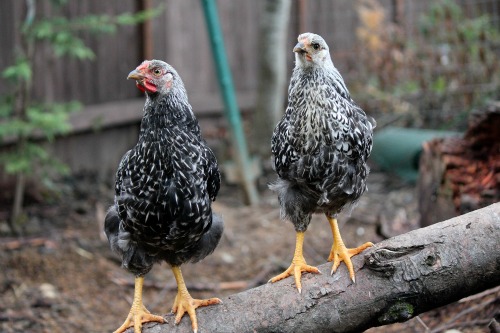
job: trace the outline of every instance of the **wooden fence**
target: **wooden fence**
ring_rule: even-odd
[[[115,34],[99,36],[87,34],[83,37],[97,55],[95,61],[78,61],[65,58],[55,58],[46,46],[39,44],[34,71],[34,100],[59,101],[78,100],[87,105],[122,100],[139,96],[125,79],[129,71],[137,66],[148,52],[152,57],[165,60],[178,69],[190,93],[207,99],[218,98],[218,89],[204,21],[199,0],[150,0],[152,6],[163,4],[164,12],[152,22],[149,36],[141,26],[121,27]],[[357,15],[355,9],[356,1],[348,0],[293,0],[289,31],[289,43],[292,48],[301,29],[319,33],[333,46],[335,63],[342,70],[355,65]],[[262,1],[244,0],[218,0],[219,13],[236,89],[241,94],[252,94],[256,88],[257,72],[256,67],[259,55],[259,49],[266,46],[259,45],[258,26],[259,14],[262,9]],[[25,3],[21,0],[1,0],[0,5],[0,70],[12,63],[18,41],[17,36],[25,14]],[[149,1],[137,0],[92,0],[80,1],[70,0],[60,13],[70,18],[91,14],[116,14],[140,10]],[[56,14],[48,0],[37,0],[37,18],[48,17]],[[393,12],[397,1],[381,0],[389,13]],[[0,96],[7,90],[6,83],[2,80],[0,84]],[[291,70],[293,58],[291,51],[286,62]],[[404,7],[414,11],[414,5]]]
[[[55,58],[47,47],[40,45],[35,62],[34,98],[38,100],[57,101],[79,100],[85,104],[95,104],[137,97],[137,93],[124,78],[146,55],[166,60],[179,70],[190,94],[197,94],[206,98],[217,95],[218,91],[207,34],[199,0],[88,0],[84,1],[70,0],[61,13],[69,18],[92,14],[116,14],[140,10],[148,2],[153,7],[163,4],[164,12],[151,23],[150,35],[140,26],[121,27],[116,34],[100,36],[88,34],[83,37],[98,56],[94,61],[78,61],[65,58]],[[293,0],[289,30],[289,45],[291,50],[299,32],[310,31],[322,34],[333,50],[334,62],[346,76],[349,70],[356,67],[357,53],[363,51],[358,46],[356,35],[358,23],[356,4],[360,1],[346,0]],[[252,93],[256,90],[257,71],[256,67],[260,48],[265,47],[259,44],[258,28],[259,14],[262,9],[263,0],[218,0],[219,13],[225,39],[227,52],[237,91],[244,94]],[[17,35],[25,15],[25,3],[21,0],[1,0],[0,5],[0,70],[12,63],[18,41]],[[390,19],[402,21],[406,29],[414,31],[419,14],[433,1],[391,0],[379,0]],[[486,12],[500,18],[499,0],[461,0],[463,7],[474,16]],[[49,0],[37,0],[37,17],[49,17],[55,14]],[[0,96],[7,90],[5,81],[0,79]],[[293,58],[291,51],[286,62],[291,70]]]
[[[80,114],[76,127],[80,132],[91,131],[97,121],[104,127],[113,126],[118,118],[121,127],[124,117],[108,114],[113,111],[126,113],[131,125],[136,126],[141,114],[137,102],[129,103],[125,102],[141,95],[125,77],[146,57],[166,60],[175,67],[183,78],[195,112],[220,111],[222,107],[205,25],[199,0],[69,0],[60,13],[56,13],[49,0],[36,0],[38,18],[49,17],[59,14],[71,18],[92,14],[117,14],[125,12],[135,12],[145,7],[163,5],[165,10],[148,25],[121,27],[115,34],[100,36],[88,34],[82,36],[96,54],[95,61],[79,61],[66,58],[55,58],[50,49],[43,45],[39,45],[34,68],[34,100],[51,102],[77,100],[88,106],[83,113],[95,118],[82,119]],[[311,31],[322,35],[333,50],[333,60],[349,83],[349,74],[359,63],[358,54],[364,50],[357,42],[356,31],[358,24],[356,5],[359,0],[293,0],[288,33],[290,53],[286,60],[290,72],[293,66],[292,49],[300,32]],[[263,7],[263,0],[217,0],[224,39],[240,105],[243,110],[253,108],[257,83],[257,66],[260,49],[267,46],[259,44],[258,27],[259,17]],[[0,0],[0,71],[13,62],[19,33],[25,14],[25,2],[21,0]],[[391,0],[379,0],[390,19],[402,23],[408,31],[414,31],[419,14],[433,1]],[[462,0],[463,7],[478,14],[486,11],[499,17],[499,0]],[[9,89],[5,80],[0,80],[0,97]],[[57,149],[63,152],[71,150],[67,145]],[[76,167],[83,164],[75,162],[69,165]],[[135,137],[135,130],[128,134]],[[114,158],[109,165],[116,165]],[[121,152],[126,149],[117,147]],[[71,158],[62,158],[67,161]]]

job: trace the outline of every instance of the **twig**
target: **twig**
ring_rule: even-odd
[[[431,330],[431,333],[438,333],[444,331],[445,331],[450,328],[458,326],[465,324],[466,323],[456,323],[457,320],[461,317],[465,315],[478,310],[485,307],[490,304],[496,301],[495,297],[492,299],[488,300],[479,304],[474,305],[460,312],[453,317],[446,323],[435,328],[435,329]],[[489,323],[488,319],[485,324]],[[469,326],[471,325],[466,325]]]
[[[17,312],[13,313],[0,313],[0,322],[8,322],[17,321],[30,320],[28,321],[38,322],[38,318],[35,316],[29,313],[23,312]]]
[[[489,319],[478,319],[480,320],[465,321],[467,322],[452,323],[441,325],[439,331],[434,330],[430,331],[431,333],[440,332],[444,332],[450,329],[454,328],[480,326],[486,325],[492,321]]]
[[[490,328],[490,333],[500,333],[500,324],[494,319],[492,319],[488,325],[489,330]]]
[[[416,316],[416,319],[419,323],[421,325],[424,327],[426,333],[429,333],[431,330],[430,329],[420,317],[421,316]]]
[[[11,240],[0,243],[0,248],[4,250],[15,250],[25,246],[35,247],[39,247],[43,246],[49,248],[57,248],[57,244],[53,241],[46,238],[42,238],[38,237],[40,238],[22,239]]]

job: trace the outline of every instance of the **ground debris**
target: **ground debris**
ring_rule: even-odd
[[[114,258],[96,220],[113,200],[113,190],[82,177],[75,183],[79,193],[72,194],[71,186],[67,186],[65,195],[51,205],[41,204],[26,207],[30,215],[37,218],[39,226],[20,238],[0,237],[0,292],[2,301],[0,305],[0,332],[15,333],[111,332],[119,326],[130,309],[133,277],[128,275]],[[183,267],[186,283],[198,284],[199,290],[193,290],[193,297],[223,297],[264,283],[271,277],[281,271],[280,263],[289,264],[293,250],[295,238],[292,225],[280,220],[278,204],[275,195],[263,188],[261,205],[253,207],[244,206],[237,196],[238,188],[223,185],[213,209],[223,216],[227,231],[215,252],[200,263]],[[378,231],[382,218],[388,225],[397,216],[397,225],[388,227],[386,236],[405,231],[417,220],[415,193],[412,186],[395,180],[393,176],[378,172],[375,167],[369,178],[369,190],[350,214],[344,214],[339,218],[345,243],[350,246],[366,241],[378,242],[383,238]],[[175,296],[174,280],[166,265],[156,265],[146,278],[144,292],[144,301],[150,312],[162,314],[169,313]],[[326,220],[320,216],[315,216],[305,241],[305,249],[308,262],[313,265],[325,263],[332,244],[332,236]],[[458,303],[458,308],[440,308],[427,318],[427,313],[421,316],[431,328],[440,323],[431,320],[433,315],[441,318],[462,311],[466,305]],[[413,332],[405,329],[415,324],[413,320],[391,331],[391,325],[374,332]],[[89,207],[84,211],[76,212],[77,207]],[[498,302],[489,305],[481,311],[487,311]],[[112,278],[122,278],[119,283],[112,282]],[[94,208],[100,203],[100,213]],[[233,258],[228,263],[227,253]],[[365,231],[360,236],[360,227]],[[468,330],[462,332],[482,332]]]

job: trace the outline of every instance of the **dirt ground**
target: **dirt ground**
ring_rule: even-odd
[[[129,311],[133,293],[133,276],[127,273],[110,251],[102,229],[104,214],[112,199],[113,192],[111,184],[98,183],[90,177],[79,177],[62,182],[62,192],[58,198],[46,198],[43,193],[37,193],[27,204],[28,219],[22,227],[23,237],[11,237],[5,221],[0,223],[0,332],[52,332],[111,332],[121,324]],[[242,204],[242,195],[237,186],[224,184],[213,208],[223,216],[225,223],[225,234],[216,251],[200,263],[183,266],[184,277],[193,297],[224,297],[264,283],[271,277],[288,267],[293,253],[295,237],[291,224],[280,221],[277,199],[265,186],[270,179],[260,180],[261,204],[255,208]],[[376,242],[419,227],[415,191],[413,186],[401,182],[393,176],[375,171],[369,177],[369,189],[351,215],[340,217],[341,233],[348,247],[368,241]],[[368,333],[399,332],[445,332],[453,327],[460,332],[489,332],[488,323],[500,314],[500,293],[498,289],[431,311],[404,323],[369,329]],[[169,312],[176,292],[175,279],[166,264],[155,266],[146,278],[143,301],[150,311],[161,314]],[[325,262],[332,243],[329,227],[320,216],[315,216],[306,235],[304,251],[308,264],[317,265]],[[1,205],[0,220],[5,219],[7,206]],[[37,191],[28,188],[28,195]]]

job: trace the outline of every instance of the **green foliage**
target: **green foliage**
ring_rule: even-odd
[[[421,48],[415,53],[415,58],[424,57],[417,69],[421,69],[421,86],[423,93],[428,96],[427,105],[422,105],[431,110],[438,110],[445,106],[442,115],[427,115],[427,119],[430,124],[437,125],[444,122],[453,126],[466,119],[463,115],[472,109],[481,105],[498,91],[500,87],[500,68],[497,61],[500,42],[500,37],[489,16],[485,15],[474,18],[467,18],[461,7],[451,0],[442,0],[433,4],[427,14],[420,18]]]
[[[32,175],[37,171],[42,177],[42,182],[48,182],[45,178],[57,174],[67,174],[69,170],[66,166],[50,155],[43,145],[43,141],[53,141],[57,135],[62,135],[66,133],[71,129],[68,119],[70,113],[76,112],[81,108],[81,104],[75,101],[67,103],[59,103],[31,105],[27,107],[23,116],[14,115],[10,95],[4,101],[0,102],[0,141],[15,141],[16,144],[13,149],[0,154],[0,163],[6,172],[12,174],[17,174],[22,173],[28,175]],[[52,170],[52,175],[48,172]]]
[[[33,175],[35,170],[32,163],[43,164],[46,168],[42,171],[42,175],[48,176],[48,170],[54,171],[60,174],[66,174],[70,171],[67,166],[51,156],[47,150],[40,145],[33,142],[27,142],[18,150],[0,155],[0,161],[4,166],[6,172],[14,174],[21,173],[28,175]]]
[[[30,125],[33,134],[37,134],[37,131],[40,131],[43,137],[49,141],[53,141],[56,135],[67,133],[70,129],[70,126],[68,122],[68,113],[78,111],[81,107],[80,103],[76,102],[71,102],[69,103],[56,103],[48,105],[36,106],[29,107],[27,110],[27,119],[26,124]]]
[[[31,81],[32,75],[32,70],[31,65],[26,57],[20,57],[16,58],[15,64],[6,68],[2,73],[2,77],[14,83],[23,81],[27,81],[27,82]]]
[[[70,130],[69,115],[81,109],[81,104],[76,101],[65,103],[47,103],[31,100],[33,69],[33,60],[37,51],[36,46],[40,44],[48,45],[52,50],[55,57],[68,57],[80,60],[91,60],[95,58],[93,50],[87,46],[81,36],[82,32],[96,35],[111,34],[116,32],[120,25],[134,25],[154,17],[160,13],[160,8],[132,14],[126,13],[114,16],[108,15],[87,15],[82,17],[69,19],[56,13],[67,4],[68,0],[51,0],[54,16],[47,18],[35,18],[34,14],[38,1],[26,1],[27,9],[26,18],[19,32],[19,42],[14,63],[3,70],[0,75],[11,84],[11,92],[0,97],[0,143],[13,143],[12,149],[0,153],[0,165],[5,172],[16,175],[36,175],[43,184],[50,184],[50,178],[55,175],[68,173],[68,167],[54,158],[42,143],[52,141],[59,135],[64,135]],[[14,203],[14,211],[18,207]],[[18,217],[14,216],[13,221]]]
[[[70,56],[82,60],[95,58],[94,52],[88,47],[85,44],[78,34],[82,32],[87,32],[93,34],[114,34],[120,25],[135,25],[149,19],[156,17],[160,12],[159,8],[151,10],[144,11],[137,13],[124,13],[116,16],[104,15],[87,15],[83,17],[69,19],[61,16],[49,18],[41,19],[32,25],[25,26],[23,32],[27,38],[34,40],[47,42],[53,49],[56,56]]]
[[[163,9],[161,5],[156,8],[151,9],[132,14],[130,13],[124,13],[119,15],[115,18],[115,22],[120,25],[134,25],[156,17],[160,14]]]
[[[378,49],[367,47],[363,62],[362,75],[370,77],[374,76],[378,78],[375,85],[370,85],[371,92],[367,98],[386,95],[392,96],[377,104],[370,101],[371,105],[379,105],[390,112],[407,112],[407,121],[404,125],[434,128],[463,129],[466,124],[467,114],[473,109],[481,106],[490,98],[498,97],[500,89],[500,65],[498,61],[500,45],[500,34],[488,15],[471,18],[467,17],[462,8],[453,0],[440,0],[432,3],[428,11],[421,16],[418,22],[419,35],[409,34],[409,29],[380,19],[379,29],[370,29],[376,33]],[[373,35],[360,40],[364,44],[369,37],[373,40]],[[383,10],[382,5],[375,10]]]

